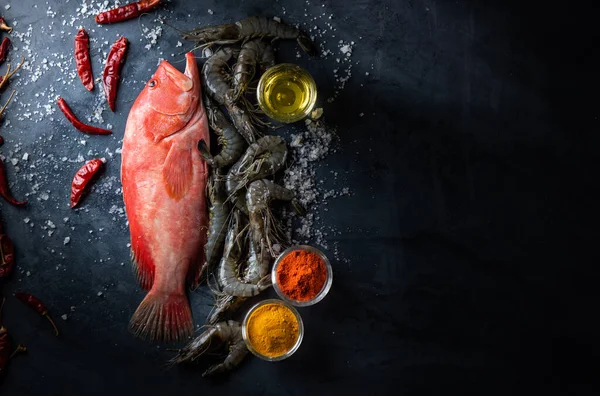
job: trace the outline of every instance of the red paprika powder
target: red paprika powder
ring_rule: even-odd
[[[294,250],[287,254],[280,262],[276,271],[276,277],[279,288],[288,298],[298,301],[308,301],[313,299],[322,291],[327,279],[327,269],[325,263],[319,255],[313,252],[304,250]]]

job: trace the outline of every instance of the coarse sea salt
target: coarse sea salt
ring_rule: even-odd
[[[317,180],[317,170],[323,165],[322,161],[330,153],[335,152],[334,143],[338,138],[334,128],[328,126],[321,118],[323,112],[318,109],[314,112],[320,121],[306,120],[305,127],[301,132],[290,134],[289,151],[292,158],[291,164],[284,172],[283,185],[287,188],[294,191],[299,201],[307,210],[306,216],[297,216],[292,210],[284,210],[284,217],[288,238],[294,243],[306,243],[313,242],[328,249],[326,238],[328,233],[319,216],[315,214],[320,210],[326,211],[327,200],[345,195],[350,195],[350,189],[346,187],[337,190],[331,189],[327,190],[321,180]],[[338,234],[338,231],[329,227],[329,232]],[[336,172],[333,178],[338,178]]]

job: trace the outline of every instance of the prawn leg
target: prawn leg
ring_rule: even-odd
[[[265,136],[250,145],[244,154],[232,167],[228,173],[226,182],[226,186],[229,196],[244,188],[249,183],[273,174],[283,168],[287,158],[287,147],[285,141],[281,138],[277,136]]]
[[[210,325],[208,329],[193,340],[180,350],[178,354],[172,361],[172,363],[190,363],[196,361],[207,351],[212,347],[222,345],[226,343],[229,345],[227,356],[223,362],[209,367],[203,374],[204,377],[227,372],[239,365],[248,352],[248,350],[243,340],[240,322],[229,320]]]
[[[272,246],[284,239],[282,230],[279,224],[271,212],[269,205],[273,200],[288,201],[294,202],[294,192],[276,184],[269,180],[263,179],[252,182],[249,186],[246,196],[250,221],[250,230],[251,252],[254,245],[255,253],[260,259],[265,260],[266,251],[270,252],[272,256],[276,256],[272,250]]]
[[[246,147],[246,143],[244,139],[226,117],[223,113],[212,101],[207,95],[204,100],[210,127],[218,137],[218,141],[221,147],[219,154],[212,156],[209,151],[206,143],[202,140],[198,143],[198,148],[202,156],[211,167],[216,168],[223,168],[231,165],[237,161],[242,155]]]
[[[220,293],[223,295],[241,297],[252,297],[271,286],[270,276],[266,275],[256,283],[247,283],[239,278],[239,263],[241,260],[241,253],[242,249],[241,242],[244,238],[239,236],[243,235],[241,215],[237,212],[234,212],[234,218],[226,236],[224,253],[219,264],[218,277],[218,281],[220,288]]]
[[[214,324],[218,322],[223,320],[227,314],[236,310],[248,299],[241,297],[230,296],[226,296],[218,299],[216,304],[214,308],[211,312],[207,320],[207,324]]]
[[[208,185],[208,194],[210,202],[209,211],[209,224],[207,234],[207,241],[205,245],[205,253],[206,261],[200,271],[199,279],[206,279],[211,272],[217,267],[222,253],[225,240],[226,226],[230,210],[230,204],[226,201],[227,196],[224,177],[217,168],[211,175]]]

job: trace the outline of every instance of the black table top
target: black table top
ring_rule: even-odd
[[[594,315],[598,273],[584,263],[597,263],[598,254],[583,249],[599,236],[594,214],[598,136],[598,101],[585,101],[584,90],[598,79],[586,63],[596,34],[585,6],[572,13],[565,9],[501,2],[352,0],[345,2],[240,1],[172,2],[158,12],[121,24],[98,28],[91,17],[82,17],[82,1],[52,1],[48,5],[26,0],[3,2],[0,11],[15,28],[11,64],[24,54],[30,64],[11,83],[19,96],[9,107],[0,131],[6,142],[1,150],[15,197],[29,200],[29,206],[20,210],[1,201],[2,220],[17,249],[15,274],[1,286],[7,302],[3,319],[15,342],[26,343],[30,353],[13,360],[0,388],[1,395],[73,395],[199,393],[299,394],[368,393],[445,394],[451,390],[479,394],[506,394],[528,389],[587,395],[597,375],[583,361],[598,356],[596,327],[588,318]],[[340,92],[332,103],[322,100],[326,123],[338,129],[338,151],[325,158],[320,173],[339,172],[339,183],[352,192],[315,209],[324,223],[339,231],[325,237],[330,249],[336,242],[340,257],[334,261],[334,283],[329,296],[319,304],[301,311],[307,332],[301,348],[290,360],[272,364],[250,357],[226,379],[201,379],[201,368],[164,367],[173,351],[135,339],[127,330],[128,320],[143,296],[129,268],[128,231],[119,187],[120,145],[129,108],[162,57],[182,69],[183,51],[190,47],[167,25],[154,45],[143,28],[156,29],[155,16],[165,16],[169,24],[182,29],[237,20],[250,15],[278,16],[308,30],[316,25],[324,33],[316,38],[335,54],[321,58],[296,57],[296,43],[281,41],[278,59],[297,62],[313,72],[323,99]],[[100,75],[108,48],[120,34],[132,41],[114,115],[95,95],[85,91],[74,74],[73,37],[81,24],[91,33],[94,74]],[[68,208],[68,187],[82,157],[102,156],[108,158],[107,171],[78,212]],[[94,107],[104,108],[102,125],[113,124],[112,137],[85,137],[74,130],[52,104],[57,94],[65,97],[78,115],[89,114]],[[46,322],[10,296],[16,290],[32,291],[46,302],[63,334],[56,340]],[[203,287],[189,296],[198,325],[210,310],[210,293]],[[352,44],[351,76],[342,89],[333,72],[344,78],[349,62],[339,62],[339,40]]]

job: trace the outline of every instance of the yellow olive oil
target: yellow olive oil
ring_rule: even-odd
[[[257,91],[259,105],[267,116],[281,122],[289,123],[297,121],[302,119],[309,115],[316,102],[316,85],[311,75],[303,69],[296,65],[290,64],[280,64],[267,70],[260,79]]]

